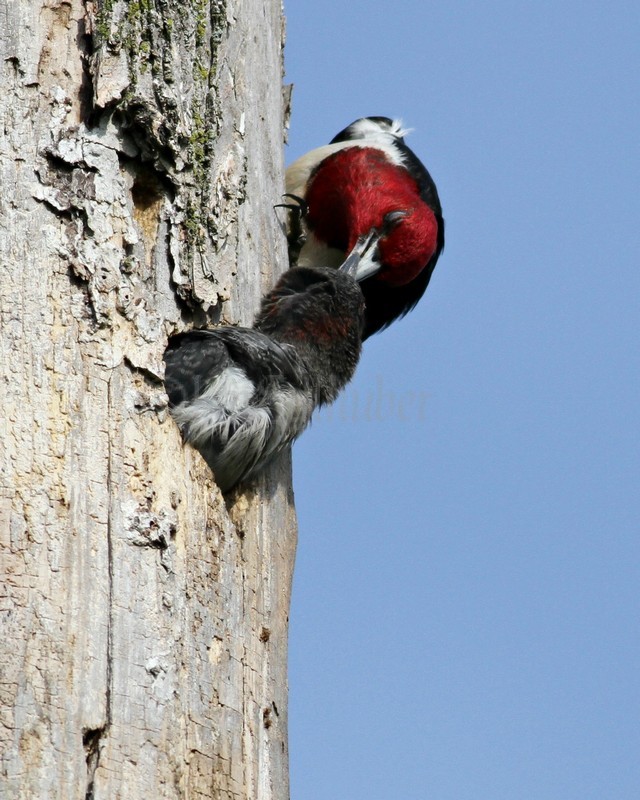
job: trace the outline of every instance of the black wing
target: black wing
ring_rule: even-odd
[[[292,385],[296,388],[304,388],[306,369],[297,357],[294,349],[287,345],[280,345],[261,332],[246,328],[224,327],[213,330],[195,330],[171,337],[164,358],[166,366],[165,377],[165,387],[172,407],[186,400],[192,400],[199,396],[214,379],[226,368],[233,365],[240,366],[256,387],[255,402],[259,402],[267,386],[274,382]]]
[[[439,257],[444,247],[444,221],[441,215],[436,214],[438,227],[436,251],[425,267],[414,280],[403,286],[391,287],[378,280],[373,276],[363,281],[360,286],[365,299],[365,326],[362,340],[386,328],[396,320],[403,317],[414,308],[423,295],[429,283]]]
[[[226,368],[233,363],[222,338],[215,331],[195,330],[171,337],[164,355],[165,366],[165,388],[172,406],[176,406],[183,401],[192,400],[199,396],[210,382]]]

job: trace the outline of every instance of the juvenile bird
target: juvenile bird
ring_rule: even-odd
[[[358,119],[334,137],[330,144],[311,151],[290,165],[286,174],[286,189],[288,196],[300,202],[302,208],[303,242],[297,261],[298,266],[319,263],[337,266],[354,246],[359,237],[374,227],[380,226],[385,215],[391,211],[405,210],[405,217],[380,245],[381,270],[363,280],[361,286],[366,305],[364,339],[385,328],[411,310],[423,295],[444,245],[444,221],[436,186],[428,171],[404,141],[405,132],[399,122],[382,116]]]
[[[186,441],[198,449],[209,465],[221,490],[227,492],[239,482],[254,476],[306,428],[315,407],[332,402],[353,375],[360,355],[365,304],[357,281],[363,271],[369,273],[378,268],[378,244],[401,222],[403,214],[389,213],[379,227],[362,236],[339,269],[320,267],[298,267],[288,270],[264,298],[252,328],[224,327],[211,330],[196,330],[171,337],[165,356],[165,386],[170,402],[170,410]]]

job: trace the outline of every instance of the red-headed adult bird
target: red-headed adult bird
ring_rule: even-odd
[[[301,202],[301,215],[304,228],[301,247],[297,260],[298,265],[338,266],[360,237],[372,228],[380,227],[387,213],[402,210],[405,216],[379,246],[380,270],[360,283],[366,304],[364,339],[385,328],[412,309],[423,295],[444,245],[444,221],[436,186],[428,171],[405,142],[401,122],[384,117],[367,117],[355,121],[334,137],[330,144],[311,151],[290,165],[286,174],[286,192]]]

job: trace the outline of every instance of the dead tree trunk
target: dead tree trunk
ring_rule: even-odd
[[[225,504],[199,454],[184,447],[167,410],[162,384],[162,356],[168,335],[200,323],[250,322],[262,292],[286,266],[285,243],[272,208],[282,190],[282,16],[280,0],[28,0],[0,2],[0,263],[2,414],[0,445],[0,530],[2,638],[0,658],[0,795],[8,799],[259,798],[288,798],[286,652],[288,611],[296,532],[288,462],[276,465],[255,488]]]

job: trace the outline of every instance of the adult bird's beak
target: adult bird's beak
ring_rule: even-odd
[[[377,273],[383,267],[378,258],[378,247],[379,241],[389,234],[392,229],[408,214],[404,211],[399,210],[385,214],[381,228],[373,228],[366,234],[359,237],[354,247],[339,268],[339,270],[349,275],[359,282]]]

